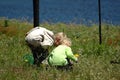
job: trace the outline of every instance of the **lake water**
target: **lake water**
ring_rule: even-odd
[[[85,24],[94,23],[98,23],[98,0],[40,0],[40,22],[48,22],[57,23],[61,22],[66,23],[80,23]],[[0,0],[0,17],[5,17],[11,19],[18,19],[23,20],[23,19],[31,21],[33,20],[33,7],[32,1],[34,0]],[[102,22],[118,25],[120,25],[120,0],[101,0],[101,14]]]

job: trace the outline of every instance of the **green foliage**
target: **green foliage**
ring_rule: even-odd
[[[6,27],[8,27],[8,20],[6,18],[4,25]]]
[[[26,46],[25,40],[24,40],[26,32],[30,30],[31,29],[33,25],[25,21],[23,22],[15,20],[9,20],[9,24],[8,27],[4,27],[4,21],[2,18],[0,21],[0,80],[49,80],[120,80],[120,75],[119,77],[120,71],[120,64],[113,64],[109,63],[113,60],[114,61],[120,62],[120,26],[116,26],[107,24],[102,24],[102,43],[103,44],[99,45],[99,38],[98,25],[93,25],[89,27],[81,24],[65,24],[61,23],[55,24],[51,24],[45,23],[39,25],[45,27],[53,31],[54,33],[59,32],[64,32],[71,38],[72,42],[72,49],[74,53],[76,53],[80,54],[78,63],[74,63],[73,71],[60,71],[55,69],[48,66],[46,70],[45,64],[38,68],[38,67],[31,65],[25,65],[24,61],[23,60],[23,56],[27,53],[31,53],[30,49]]]

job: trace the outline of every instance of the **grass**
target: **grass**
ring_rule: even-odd
[[[53,24],[44,23],[39,25],[45,27],[53,31],[54,33],[62,31],[66,33],[72,40],[72,49],[74,53],[80,53],[79,62],[74,64],[74,66],[73,71],[59,71],[54,68],[49,67],[47,70],[43,67],[38,68],[34,66],[28,65],[23,62],[23,56],[28,53],[31,53],[29,48],[26,45],[25,40],[25,36],[26,32],[30,30],[32,28],[33,24],[26,21],[22,22],[17,20],[6,20],[9,22],[5,22],[7,21],[3,19],[0,19],[0,80],[120,80],[120,31],[120,26],[111,25],[107,24],[102,24],[102,43],[103,44],[99,45],[99,38],[98,25],[94,24],[90,26],[89,27],[81,24],[65,24],[61,23]],[[118,64],[114,64],[110,63],[110,61],[114,61],[119,62]]]

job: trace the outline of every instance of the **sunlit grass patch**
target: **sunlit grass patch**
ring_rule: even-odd
[[[9,20],[8,25],[7,27],[4,27],[4,19],[2,22],[0,19],[0,79],[3,80],[52,80],[119,80],[120,78],[119,73],[120,75],[120,64],[111,64],[110,61],[114,61],[119,62],[120,60],[120,54],[119,56],[120,50],[120,26],[118,26],[102,24],[102,43],[103,44],[99,45],[99,30],[98,25],[93,25],[88,27],[88,26],[76,24],[65,24],[61,23],[55,24],[47,24],[49,23],[40,24],[41,27],[44,27],[49,29],[53,31],[54,33],[63,31],[64,32],[71,38],[72,42],[72,47],[73,53],[81,54],[78,58],[78,63],[74,63],[73,71],[60,71],[50,67],[47,68],[43,66],[44,67],[37,68],[36,66],[30,65],[26,65],[23,60],[23,56],[28,53],[31,54],[30,50],[27,46],[25,42],[25,36],[26,32],[30,30],[33,26],[31,23],[18,21],[14,20]]]

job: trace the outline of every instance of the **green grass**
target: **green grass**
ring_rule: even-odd
[[[99,34],[98,25],[94,24],[90,26],[89,27],[81,24],[65,24],[61,23],[53,24],[44,23],[39,25],[45,27],[53,31],[54,33],[62,31],[64,32],[71,38],[72,42],[72,49],[74,53],[79,53],[80,55],[78,63],[74,63],[73,71],[59,71],[54,68],[47,67],[49,68],[47,70],[43,67],[38,68],[34,66],[28,65],[26,65],[23,61],[23,56],[28,53],[31,53],[29,48],[26,45],[25,40],[25,36],[26,32],[30,30],[32,28],[33,24],[26,21],[23,22],[15,20],[6,20],[9,22],[5,22],[7,21],[3,19],[0,19],[0,80],[120,80],[120,64],[111,64],[110,62],[111,60],[115,61],[120,62],[120,26],[111,25],[107,24],[102,24],[102,43],[103,44],[99,45]]]

